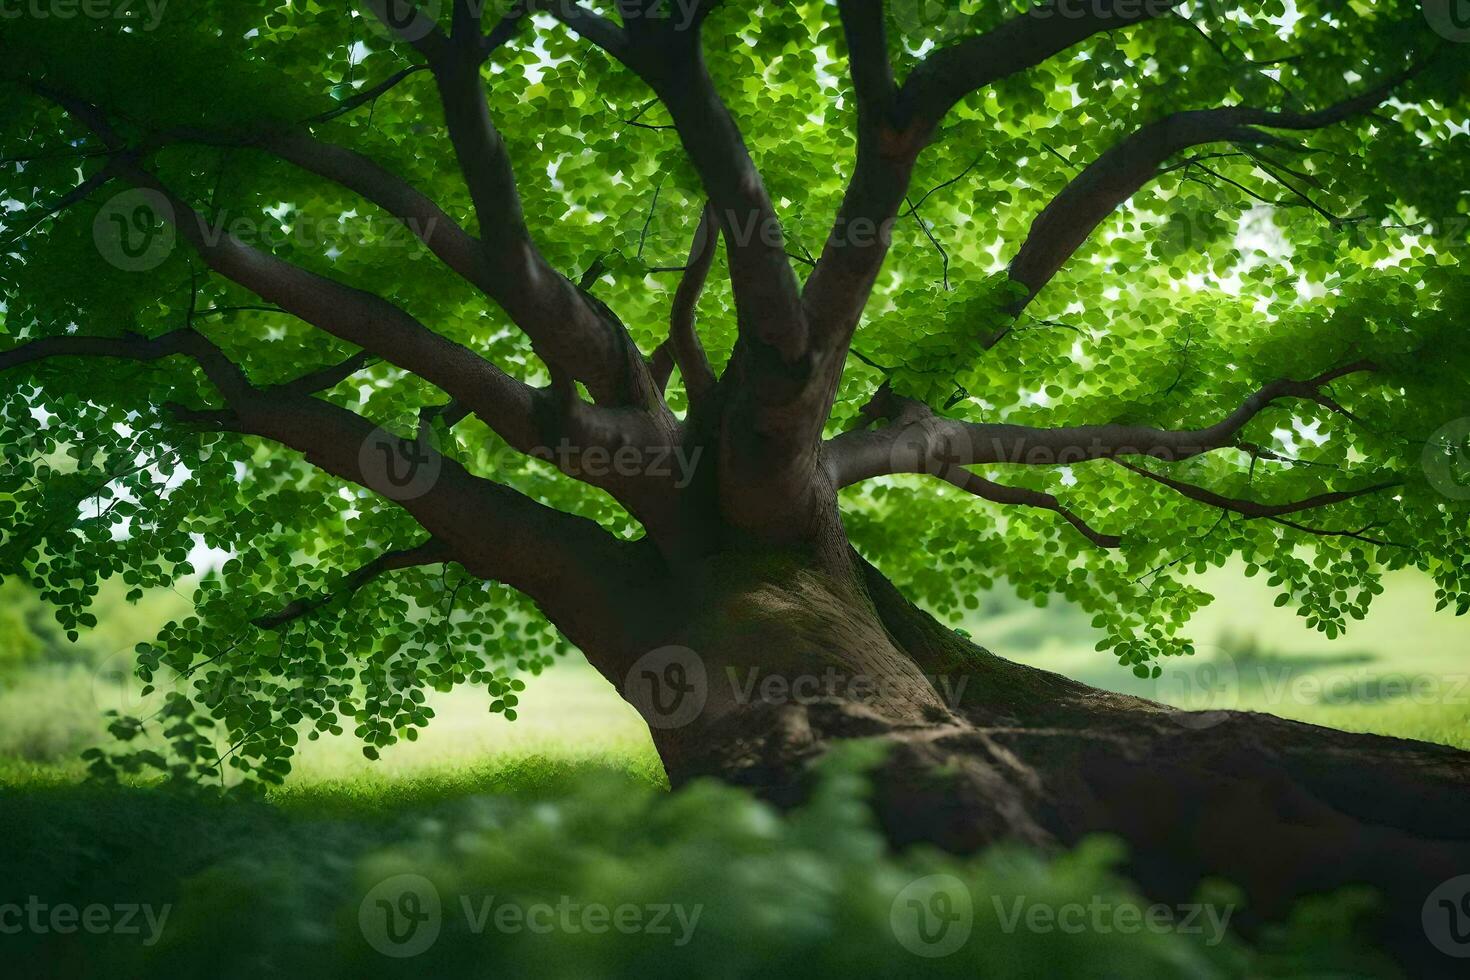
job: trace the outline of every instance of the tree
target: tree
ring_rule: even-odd
[[[1152,678],[1192,648],[1179,625],[1209,598],[1181,575],[1239,558],[1330,638],[1364,613],[1384,571],[1413,565],[1438,580],[1442,606],[1470,609],[1462,474],[1467,145],[1466,49],[1440,8],[1409,2],[1188,5],[1162,0],[1050,0],[1038,6],[842,0],[834,4],[622,3],[616,13],[577,3],[369,0],[358,8],[198,3],[158,18],[36,19],[5,27],[6,332],[4,567],[40,585],[74,631],[101,576],[119,575],[138,590],[175,581],[197,542],[234,554],[199,590],[198,611],[139,649],[144,679],[184,678],[151,719],[117,718],[120,736],[161,724],[175,750],[95,759],[94,767],[159,765],[179,779],[213,778],[227,764],[268,781],[286,774],[298,724],[337,734],[351,721],[372,754],[428,723],[423,688],[483,683],[510,718],[523,680],[569,642],[644,714],[673,782],[711,773],[789,799],[807,762],[841,736],[890,742],[875,801],[892,838],[970,848],[1004,836],[1046,844],[1107,828],[1129,841],[1147,887],[1185,891],[1203,871],[1241,879],[1269,916],[1296,892],[1362,878],[1409,897],[1462,858],[1466,756],[1448,749],[1230,713],[1200,718],[1003,661],[932,618],[958,615],[999,578],[1040,602],[1055,593],[1087,607],[1122,667]],[[1418,898],[1391,913],[1417,923]]]

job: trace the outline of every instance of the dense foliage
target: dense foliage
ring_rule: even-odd
[[[857,546],[930,609],[957,614],[998,578],[1038,601],[1059,593],[1089,609],[1121,664],[1146,675],[1159,657],[1192,651],[1177,627],[1209,598],[1185,576],[1238,555],[1314,628],[1335,637],[1365,612],[1384,570],[1413,565],[1433,575],[1453,612],[1470,609],[1470,548],[1460,462],[1466,414],[1470,137],[1466,130],[1468,47],[1437,32],[1416,1],[1251,3],[1217,0],[1110,33],[969,96],[924,152],[828,427],[845,430],[880,383],[957,419],[1053,426],[1129,421],[1185,430],[1212,424],[1274,378],[1308,379],[1361,359],[1379,368],[1334,382],[1323,400],[1283,400],[1258,413],[1235,448],[1168,466],[1168,476],[1231,498],[1277,503],[1385,483],[1396,485],[1287,522],[1252,518],[1185,495],[1105,459],[1072,466],[987,465],[984,474],[1054,494],[1126,546],[1100,550],[1048,510],[995,507],[920,476],[871,480],[844,491],[844,518]],[[38,585],[71,635],[97,625],[87,606],[105,577],[118,576],[137,594],[188,575],[201,545],[229,556],[200,586],[196,610],[138,650],[140,673],[170,692],[155,719],[116,719],[119,736],[159,725],[181,753],[175,775],[215,779],[222,762],[279,781],[303,721],[310,737],[354,727],[374,752],[428,723],[422,689],[481,683],[513,717],[522,675],[538,672],[566,642],[520,595],[451,566],[403,569],[276,631],[249,622],[291,598],[333,590],[350,571],[419,535],[405,512],[265,441],[189,425],[165,405],[215,405],[212,386],[193,362],[60,358],[8,372],[0,403],[0,571]],[[130,141],[202,129],[212,140],[160,139],[149,163],[177,193],[239,236],[304,267],[379,293],[530,383],[549,380],[524,335],[393,221],[343,189],[230,139],[310,119],[317,137],[358,149],[431,194],[457,221],[472,221],[429,72],[411,73],[371,101],[350,100],[418,60],[352,4],[177,2],[156,19],[29,19],[0,25],[0,192],[5,260],[0,280],[8,348],[48,335],[155,336],[188,323],[205,333],[262,386],[355,352],[206,270],[183,242],[164,242],[142,270],[114,250],[115,183],[52,210],[110,156],[87,130],[30,87],[38,80],[108,109]],[[635,76],[548,17],[539,16],[485,65],[493,115],[514,159],[527,220],[550,263],[574,278],[601,262],[593,288],[647,353],[663,338],[674,285],[705,194],[662,110]],[[832,4],[720,4],[703,30],[709,66],[763,174],[796,260],[819,253],[851,171],[853,118],[842,29]],[[1302,112],[1331,106],[1413,68],[1392,99],[1339,125],[1283,134],[1264,146],[1223,142],[1185,150],[1104,223],[996,344],[1016,288],[1004,272],[1032,221],[1077,172],[1141,125],[1178,110],[1240,104]],[[611,498],[514,451],[473,418],[434,433],[445,454],[526,494],[633,538],[642,530]],[[1025,4],[900,0],[888,6],[890,40],[899,76],[936,45],[994,27]],[[383,427],[405,433],[444,395],[406,371],[373,362],[327,394]],[[700,333],[718,370],[737,339],[732,294],[719,256],[700,308]]]

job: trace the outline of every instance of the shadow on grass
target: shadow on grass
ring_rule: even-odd
[[[1324,975],[1392,976],[1392,967],[1355,938],[1354,924],[1372,904],[1361,891],[1316,901],[1293,921],[1244,943],[1227,929],[1242,900],[1227,884],[1204,882],[1194,908],[1153,906],[1116,872],[1123,851],[1107,837],[1087,840],[1071,851],[1044,854],[1004,845],[964,858],[920,848],[891,852],[864,803],[873,751],[857,743],[825,761],[809,802],[783,815],[730,786],[700,782],[670,794],[643,761],[525,757],[404,781],[358,779],[279,790],[267,800],[212,799],[143,787],[78,785],[59,778],[0,786],[0,864],[7,872],[0,904],[14,903],[26,926],[0,937],[0,954],[17,976],[405,977],[414,976],[742,976],[762,972],[841,977],[908,974],[965,977],[1251,977]],[[71,924],[92,914],[103,930],[58,929],[57,910],[69,907]],[[1075,909],[1084,926],[1065,925]]]

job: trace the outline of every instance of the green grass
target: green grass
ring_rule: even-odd
[[[1105,841],[1050,859],[1003,848],[962,861],[928,852],[888,853],[861,805],[862,780],[838,770],[810,809],[785,818],[727,787],[701,786],[670,795],[645,725],[598,674],[572,659],[528,684],[515,723],[488,713],[486,694],[466,689],[432,696],[436,717],[417,742],[402,742],[371,763],[353,736],[302,742],[290,778],[259,801],[212,801],[135,786],[84,786],[76,750],[103,737],[97,709],[136,698],[114,678],[75,663],[29,671],[0,691],[0,905],[35,895],[50,903],[152,903],[173,908],[164,939],[152,947],[118,935],[0,934],[0,959],[23,976],[501,976],[740,975],[788,970],[816,976],[916,972],[966,976],[1264,976],[1389,974],[1389,966],[1355,945],[1354,917],[1372,903],[1352,893],[1323,901],[1247,946],[1232,937],[1211,946],[1199,936],[1007,932],[991,900],[1140,902],[1113,871],[1119,854]],[[1064,609],[1015,608],[965,625],[996,652],[1103,686],[1198,708],[1259,710],[1340,728],[1437,741],[1470,749],[1470,620],[1426,615],[1432,598],[1422,579],[1398,576],[1367,621],[1336,644],[1306,632],[1251,581],[1220,576],[1221,601],[1196,619],[1200,656],[1175,662],[1162,683],[1141,682],[1094,650],[1084,617]],[[474,932],[457,918],[425,954],[401,961],[383,956],[369,944],[358,917],[374,885],[405,872],[427,878],[442,895],[524,903],[681,903],[706,909],[698,933],[685,947],[655,936]],[[903,888],[934,874],[950,875],[974,898],[975,935],[956,955],[937,960],[920,959],[901,946],[892,915]],[[1418,682],[1419,696],[1396,694],[1385,681]],[[1232,906],[1231,892],[1215,890],[1210,901]]]
[[[710,783],[667,794],[654,778],[561,759],[522,758],[517,764],[456,774],[405,777],[391,796],[349,780],[286,791],[273,802],[207,799],[139,788],[78,786],[56,781],[0,789],[0,904],[36,897],[48,907],[146,904],[161,924],[158,936],[40,932],[0,935],[0,955],[17,976],[408,977],[746,976],[758,972],[811,976],[902,975],[1013,977],[1295,977],[1309,966],[1323,975],[1390,976],[1391,967],[1352,939],[1352,923],[1366,906],[1361,897],[1345,893],[1267,934],[1253,948],[1215,930],[1041,932],[1007,923],[1007,909],[1096,904],[1137,917],[1148,904],[1113,870],[1122,852],[1103,838],[1050,858],[1007,847],[962,859],[921,849],[893,855],[870,822],[860,752],[832,762],[809,805],[782,816],[735,789]],[[580,918],[558,919],[547,933],[500,926],[477,929],[474,910],[630,908],[646,926],[664,906],[680,910],[679,929],[588,932]],[[400,909],[405,889],[440,900],[437,939],[411,958],[388,957],[379,898]],[[932,902],[935,887],[968,908],[974,931],[952,955],[922,958],[911,899]],[[1219,917],[1241,913],[1231,889],[1211,884],[1199,896]]]
[[[580,758],[561,753],[546,755],[505,755],[460,767],[434,767],[412,775],[396,777],[365,773],[348,777],[294,780],[269,792],[267,799],[283,810],[302,813],[344,815],[369,815],[430,808],[436,805],[477,796],[507,796],[523,798],[564,793],[591,775],[612,775],[657,790],[667,790],[667,779],[656,757],[597,755]]]
[[[1378,598],[1365,621],[1353,623],[1347,636],[1334,641],[1302,627],[1301,618],[1272,604],[1273,592],[1259,579],[1247,579],[1232,567],[1202,577],[1204,586],[1218,598],[1194,617],[1190,629],[1198,651],[1194,657],[1166,659],[1158,681],[1140,680],[1092,648],[1097,638],[1064,609],[1021,609],[970,629],[1000,655],[1071,676],[1095,686],[1195,709],[1256,711],[1344,730],[1438,742],[1470,750],[1470,618],[1434,612],[1433,584],[1416,572],[1401,572],[1386,577],[1386,593]]]

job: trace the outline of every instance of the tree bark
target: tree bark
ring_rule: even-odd
[[[1285,920],[1295,900],[1350,885],[1370,884],[1382,897],[1375,936],[1414,976],[1435,975],[1452,964],[1428,944],[1419,917],[1433,887],[1470,866],[1470,753],[1428,743],[1348,733],[1248,712],[1193,713],[1089,687],[1058,675],[1006,661],[956,634],[913,605],[873,566],[852,551],[846,572],[819,569],[793,555],[721,558],[686,576],[679,607],[691,611],[661,646],[610,678],[647,720],[673,785],[708,776],[747,787],[782,806],[804,799],[811,765],[843,738],[877,739],[889,748],[874,776],[873,806],[884,832],[895,848],[923,842],[964,854],[1004,840],[1060,849],[1096,832],[1116,835],[1129,847],[1128,873],[1156,901],[1188,902],[1205,876],[1229,880],[1244,889],[1247,904],[1232,919],[1248,938],[1264,924]]]

